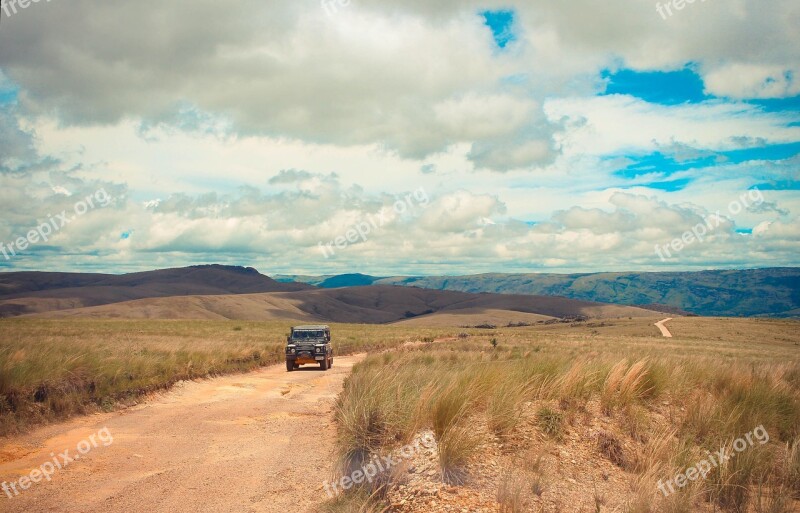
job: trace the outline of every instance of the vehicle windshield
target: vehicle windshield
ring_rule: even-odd
[[[294,331],[292,338],[295,340],[324,338],[324,331]]]

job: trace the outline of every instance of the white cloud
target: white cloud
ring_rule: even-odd
[[[568,154],[614,155],[632,150],[643,153],[677,145],[722,151],[742,148],[744,145],[789,143],[800,139],[800,126],[789,127],[790,116],[777,113],[764,113],[757,107],[749,104],[716,102],[671,106],[654,105],[626,95],[614,95],[588,98],[565,98],[550,100],[544,108],[551,121],[562,120],[572,127],[559,140]]]
[[[782,98],[795,96],[800,94],[800,67],[790,69],[780,66],[768,66],[756,64],[747,64],[735,63],[714,69],[705,76],[705,84],[708,92],[715,95],[736,98]]]
[[[505,212],[505,206],[496,198],[489,195],[478,195],[465,191],[457,191],[457,192],[440,197],[427,207],[421,217],[421,227],[431,232],[462,232],[473,229],[486,224],[483,220]]]
[[[659,168],[632,181],[613,174],[628,164],[627,156],[662,151],[684,160],[721,151],[800,140],[796,114],[768,113],[751,104],[727,100],[672,106],[653,105],[629,96],[599,96],[602,69],[675,70],[693,62],[710,93],[733,99],[780,98],[799,94],[800,14],[792,0],[697,2],[665,22],[648,1],[399,1],[354,2],[331,17],[316,3],[190,0],[137,2],[72,0],[68,3],[39,3],[5,21],[0,36],[0,236],[4,241],[102,184],[119,200],[69,226],[53,243],[64,251],[40,251],[14,261],[14,266],[74,266],[67,253],[82,265],[113,270],[137,261],[142,267],[246,258],[268,271],[306,271],[441,272],[445,262],[458,271],[546,268],[580,270],[656,266],[652,245],[668,241],[754,184],[796,179],[797,161],[729,163],[670,175],[688,182],[683,190],[657,193],[645,185],[664,176]],[[685,250],[674,266],[796,264],[798,193],[770,190],[769,208],[744,212],[723,226],[712,242]],[[432,197],[429,207],[391,219],[386,228],[323,262],[316,246],[421,186]],[[494,8],[515,8],[515,41],[500,51],[478,12]],[[736,234],[735,228],[753,228],[753,236]],[[3,103],[3,95],[18,95],[18,102]]]

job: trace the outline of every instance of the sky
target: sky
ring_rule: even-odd
[[[329,274],[359,272],[377,275],[467,274],[493,272],[675,271],[800,265],[800,4],[796,0],[608,1],[295,0],[291,1],[211,0],[57,0],[25,4],[4,0],[0,20],[0,271],[36,270],[117,273],[209,263],[251,266],[266,274]]]

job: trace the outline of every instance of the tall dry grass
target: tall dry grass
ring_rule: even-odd
[[[693,343],[690,351],[678,351],[661,343],[625,338],[616,345],[604,341],[593,345],[572,333],[543,335],[536,330],[513,330],[513,337],[504,338],[493,332],[449,344],[436,344],[386,357],[370,357],[356,368],[340,399],[340,409],[355,408],[360,402],[383,412],[380,441],[370,445],[368,451],[381,451],[425,427],[436,433],[445,480],[454,475],[467,480],[469,464],[479,458],[482,441],[497,437],[512,440],[521,426],[532,425],[553,442],[559,444],[580,410],[584,416],[590,403],[599,404],[602,415],[630,436],[623,455],[621,444],[608,449],[621,466],[638,479],[629,496],[628,511],[695,512],[698,502],[707,501],[721,510],[735,512],[753,508],[765,490],[790,489],[795,482],[785,479],[797,469],[795,441],[800,427],[800,389],[797,378],[800,365],[797,353],[792,361],[779,351],[749,357],[751,346],[742,346],[744,353],[721,358],[714,342],[701,354]],[[703,482],[697,482],[664,499],[655,484],[686,470],[730,441],[752,431],[763,424],[772,437],[771,445],[788,447],[784,456],[778,451],[753,449]],[[500,483],[503,507],[512,512],[521,501],[512,475]],[[358,431],[350,423],[340,422],[340,431]],[[347,436],[339,450],[347,451]],[[492,347],[491,340],[498,339],[497,348]]]
[[[72,415],[113,408],[139,400],[142,395],[168,388],[178,381],[204,378],[229,373],[244,372],[283,361],[285,338],[291,323],[285,322],[111,320],[64,320],[0,319],[0,436],[15,433],[37,424],[63,419]],[[363,351],[380,351],[425,337],[433,338],[453,335],[455,331],[437,329],[425,330],[397,327],[372,327],[360,325],[333,325],[333,342],[336,353],[340,355]]]

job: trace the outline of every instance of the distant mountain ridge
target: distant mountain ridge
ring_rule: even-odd
[[[323,288],[359,287],[372,285],[384,280],[390,280],[393,278],[388,278],[372,276],[359,273],[350,273],[346,274],[313,276],[309,275],[283,275],[279,274],[272,277],[277,281],[283,283],[304,283]]]
[[[341,279],[334,277],[295,277],[299,281],[309,282],[324,287],[329,283],[338,284],[355,281],[364,284],[383,284],[477,293],[524,294],[567,297],[572,299],[637,306],[645,308],[662,305],[673,311],[683,311],[706,316],[751,316],[800,317],[800,268],[768,268],[764,269],[687,272],[599,273],[581,274],[508,274],[496,273],[465,276],[393,277],[383,278],[360,275],[346,275]]]
[[[357,273],[329,276],[276,276],[277,281],[249,267],[205,265],[118,275],[38,272],[0,273],[0,317],[70,310],[83,315],[82,308],[127,303],[125,307],[95,310],[92,314],[111,313],[115,316],[134,315],[151,315],[136,308],[155,308],[153,315],[175,317],[183,314],[174,297],[195,297],[182,303],[200,318],[209,315],[238,318],[236,297],[263,294],[277,294],[281,297],[241,300],[251,309],[248,317],[259,318],[258,305],[268,305],[272,316],[299,315],[359,322],[391,322],[408,318],[423,319],[432,312],[443,313],[458,304],[459,315],[484,311],[512,312],[559,317],[572,315],[595,307],[597,303],[630,306],[678,315],[688,313],[707,316],[751,316],[800,317],[800,268],[781,268],[729,271],[571,274],[485,274],[469,276],[378,277]],[[457,296],[456,292],[492,296],[472,305],[473,299]],[[418,295],[407,288],[451,293],[443,295]],[[568,301],[593,302],[594,306],[573,304]],[[330,304],[330,315],[325,314],[326,304]]]
[[[353,287],[357,287],[373,285],[377,281],[381,279],[359,273],[334,276],[327,278],[318,284],[315,285],[322,288],[332,288]]]

